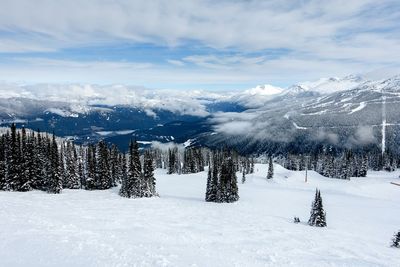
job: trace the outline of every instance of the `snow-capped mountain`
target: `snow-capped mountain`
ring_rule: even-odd
[[[298,84],[309,91],[314,91],[324,95],[324,94],[328,94],[351,89],[357,87],[362,83],[367,81],[360,76],[350,75],[343,78],[322,78],[317,81],[313,82],[306,82]]]
[[[248,151],[269,149],[270,142],[290,144],[304,138],[311,143],[328,142],[335,145],[350,146],[382,142],[382,127],[384,123],[388,145],[395,142],[399,126],[398,111],[400,107],[400,76],[371,82],[360,76],[351,75],[343,78],[329,78],[316,81],[299,83],[287,88],[282,88],[269,85],[258,86],[241,92],[225,92],[152,90],[116,85],[109,86],[87,85],[0,85],[0,117],[3,123],[18,122],[18,125],[45,131],[54,131],[63,136],[71,136],[82,141],[104,139],[121,144],[135,135],[146,141],[156,140],[164,142],[171,141],[182,142],[192,138],[194,144],[198,142],[212,145],[227,141]],[[387,122],[383,123],[383,115]]]
[[[367,81],[366,79],[361,76],[354,75],[350,75],[343,78],[338,78],[334,77],[328,78],[322,78],[316,81],[310,82],[302,82],[289,87],[283,92],[284,94],[295,95],[300,93],[311,92],[317,93],[321,95],[325,95],[341,91],[349,90],[354,88],[358,86]]]
[[[212,144],[216,144],[227,141],[242,148],[246,147],[246,151],[276,149],[276,143],[305,146],[318,144],[322,142],[340,146],[349,147],[377,144],[386,145],[392,149],[398,149],[395,143],[399,144],[400,120],[398,113],[400,106],[400,76],[396,76],[389,79],[377,81],[365,81],[356,86],[346,80],[343,84],[351,84],[351,88],[323,94],[315,92],[311,87],[307,89],[301,86],[294,86],[290,88],[296,92],[291,94],[280,95],[267,102],[262,107],[235,114],[218,114],[213,118],[215,133],[205,139]],[[329,82],[336,86],[339,82],[333,79]],[[236,138],[226,138],[232,135]],[[323,88],[319,86],[312,88]]]

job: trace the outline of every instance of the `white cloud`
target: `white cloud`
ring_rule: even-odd
[[[109,1],[89,0],[76,2],[67,0],[52,1],[48,0],[3,0],[0,12],[0,29],[21,32],[31,32],[41,37],[60,41],[53,46],[59,46],[79,44],[112,42],[112,39],[139,42],[152,42],[156,44],[178,45],[188,40],[198,41],[208,46],[220,48],[238,47],[245,50],[256,50],[270,48],[292,48],[306,51],[309,45],[313,51],[319,44],[340,43],[342,40],[335,40],[335,36],[345,33],[356,36],[370,29],[389,28],[396,25],[399,14],[394,10],[386,9],[384,14],[373,14],[379,12],[380,8],[391,4],[396,6],[396,1],[388,1],[356,0],[350,1],[336,0],[327,2],[323,1],[304,1],[300,2],[288,1],[221,1],[180,1],[176,0],[166,1],[159,0],[143,1]],[[370,10],[368,17],[362,14]]]
[[[175,60],[169,59],[171,60],[167,60],[167,62],[173,65],[178,66],[184,66],[185,64],[185,63],[179,60]]]
[[[139,79],[145,75],[166,84],[197,84],[258,83],[306,80],[324,76],[342,76],[346,74],[391,66],[398,67],[400,60],[400,34],[398,24],[400,17],[398,1],[390,0],[376,2],[371,0],[293,1],[208,1],[150,0],[114,1],[92,0],[81,1],[59,0],[2,0],[0,11],[0,52],[53,52],[61,49],[94,46],[113,46],[123,43],[137,44],[142,43],[166,47],[189,46],[193,43],[201,47],[214,48],[216,52],[209,55],[190,55],[167,60],[172,69],[166,70],[159,66],[148,69],[149,65],[136,63],[108,62],[92,61],[82,76],[78,71],[67,73],[72,69],[82,69],[86,63],[52,61],[59,72],[51,70],[51,62],[46,63],[50,75],[44,76],[45,71],[42,62],[30,61],[27,67],[14,66],[14,71],[1,69],[1,74],[14,76],[16,80],[25,76],[51,78],[66,81],[86,78],[88,82],[98,81],[115,82],[117,78],[125,82],[132,82],[131,74],[139,68],[138,82],[147,85],[146,79]],[[187,69],[176,72],[176,68],[182,67],[192,63],[200,69],[194,70]],[[273,49],[278,51],[275,56],[264,51]],[[39,63],[44,73],[34,70]],[[125,71],[118,73],[111,68]]]
[[[150,116],[155,116],[154,110],[160,109],[170,111],[174,113],[189,115],[200,116],[200,117],[209,115],[204,105],[190,94],[184,94],[180,91],[162,90],[150,90],[142,87],[138,87],[118,85],[108,85],[108,86],[73,84],[42,84],[28,85],[6,84],[0,84],[0,98],[20,97],[24,97],[32,99],[57,101],[63,103],[67,103],[75,112],[86,112],[89,105],[127,105],[141,108]]]

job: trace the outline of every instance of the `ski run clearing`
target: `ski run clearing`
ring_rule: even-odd
[[[161,198],[141,199],[130,199],[119,197],[117,188],[102,191],[64,190],[59,196],[37,191],[24,193],[12,192],[0,192],[0,250],[1,266],[218,266],[400,266],[400,250],[389,246],[394,233],[400,229],[400,188],[390,182],[399,182],[399,172],[369,172],[368,178],[353,178],[349,181],[325,178],[309,170],[308,182],[304,183],[304,172],[289,171],[276,164],[274,178],[266,181],[267,165],[256,164],[254,174],[248,174],[246,184],[239,184],[240,201],[230,204],[208,203],[204,201],[207,173],[180,175],[167,175],[164,170],[156,170],[157,188]],[[328,224],[326,228],[309,227],[307,223],[316,187],[320,188]],[[299,216],[301,223],[293,224],[293,216]]]

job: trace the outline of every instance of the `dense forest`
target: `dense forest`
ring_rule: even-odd
[[[14,124],[0,137],[0,190],[20,191],[41,190],[51,193],[60,193],[62,189],[104,190],[121,185],[120,195],[124,197],[149,197],[157,195],[154,171],[157,168],[167,169],[167,174],[181,174],[202,172],[208,166],[207,193],[206,200],[217,202],[230,202],[238,200],[236,171],[242,173],[242,183],[246,182],[246,175],[253,172],[255,162],[269,163],[269,171],[265,174],[267,179],[273,178],[273,160],[290,170],[313,170],[327,177],[345,179],[352,177],[366,177],[368,170],[381,170],[392,171],[400,167],[399,157],[389,151],[383,153],[379,150],[337,150],[332,147],[324,146],[308,154],[301,154],[289,153],[277,155],[249,156],[242,156],[233,150],[226,148],[214,151],[204,147],[189,147],[185,148],[174,146],[167,149],[152,148],[140,149],[138,143],[133,139],[130,144],[128,153],[121,153],[115,145],[111,145],[101,141],[96,144],[82,145],[78,146],[69,140],[58,138],[52,134],[29,131],[23,128],[18,130]]]

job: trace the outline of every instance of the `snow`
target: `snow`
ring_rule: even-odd
[[[360,76],[350,75],[343,78],[322,78],[316,81],[299,83],[298,85],[303,88],[307,91],[312,91],[317,92],[323,95],[341,91],[352,89],[366,81]]]
[[[112,134],[114,132],[112,131],[97,131],[96,133],[101,136],[107,136]]]
[[[308,127],[303,127],[299,126],[296,122],[292,121],[293,125],[296,129],[306,130],[307,128]]]
[[[366,107],[366,103],[364,102],[360,102],[360,105],[354,109],[349,112],[348,114],[353,114],[351,113],[357,112],[365,108]]]
[[[122,130],[114,132],[119,135],[123,135],[130,134],[136,131],[134,130]]]
[[[304,172],[291,172],[275,164],[275,178],[266,182],[267,165],[256,164],[254,175],[247,175],[246,185],[239,184],[240,200],[232,204],[204,203],[206,172],[187,175],[167,175],[164,170],[157,170],[156,175],[160,198],[144,199],[126,199],[118,196],[117,188],[103,191],[66,190],[60,195],[52,195],[37,191],[24,193],[0,192],[0,255],[3,266],[398,266],[399,250],[389,247],[391,237],[400,226],[399,208],[400,188],[388,182],[398,180],[399,173],[372,172],[368,178],[354,178],[350,181],[324,178],[314,172],[309,172],[308,183],[304,183]],[[320,189],[327,216],[328,228],[317,228],[306,225],[316,186]],[[292,221],[294,216],[300,217],[302,223],[296,225]]]
[[[186,140],[183,144],[183,145],[185,148],[190,146],[192,144],[193,140],[191,139]]]
[[[137,143],[141,144],[146,145],[152,144],[152,141],[137,141]]]
[[[130,134],[136,131],[134,130],[122,130],[118,131],[97,131],[96,133],[101,136],[118,135],[125,135]]]

